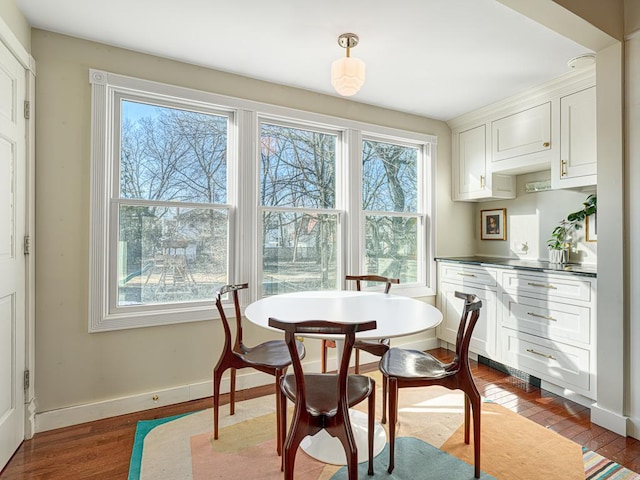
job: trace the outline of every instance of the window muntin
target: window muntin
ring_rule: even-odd
[[[119,143],[114,151],[119,153],[116,187],[112,204],[117,218],[117,252],[112,310],[164,306],[213,300],[216,288],[228,282],[229,211],[226,205],[227,187],[228,116],[174,107],[143,99],[116,96],[120,122]]]
[[[338,142],[338,134],[273,123],[261,122],[260,127],[260,149],[259,198],[262,214],[262,259],[261,280],[264,295],[307,290],[337,289],[338,284],[338,213],[327,211],[334,209],[336,204],[336,154]]]
[[[420,247],[423,237],[422,231],[423,224],[422,213],[418,213],[420,202],[421,172],[420,163],[424,158],[421,147],[416,145],[407,145],[364,138],[362,144],[362,209],[364,213],[364,235],[365,239],[364,252],[366,272],[400,279],[401,284],[415,284],[421,280],[422,270],[419,265],[424,249]]]

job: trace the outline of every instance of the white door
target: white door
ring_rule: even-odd
[[[25,70],[5,46],[0,42],[0,471],[24,439],[24,395],[23,380],[25,364],[25,270],[26,262],[23,249],[25,229],[26,181],[26,150],[24,109],[25,91]]]

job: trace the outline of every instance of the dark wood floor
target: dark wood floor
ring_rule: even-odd
[[[209,408],[212,404],[212,398],[200,400],[169,406],[41,433],[23,443],[0,475],[1,480],[37,479],[41,480],[112,479],[126,479],[137,421],[160,418],[172,415]],[[591,423],[589,409],[486,366],[474,363],[473,368],[474,377],[482,395],[530,419],[635,471],[640,473],[640,440],[622,437]],[[262,387],[237,393],[238,400],[264,395],[272,392],[274,387]],[[441,357],[448,357],[450,352],[440,349],[431,352]],[[371,364],[366,368],[373,369],[377,365]],[[229,401],[225,395],[224,402]]]

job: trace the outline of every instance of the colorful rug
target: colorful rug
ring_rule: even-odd
[[[228,416],[228,406],[222,407],[220,413],[221,424],[219,440],[212,440],[213,421],[211,409],[183,416],[138,423],[128,480],[188,480],[241,478],[281,480],[280,459],[276,454],[274,396],[268,396],[237,403],[234,417]],[[627,479],[640,480],[640,476],[573,442],[492,402],[485,402],[482,409],[482,448],[481,465],[484,479],[577,479],[610,480]],[[395,470],[392,475],[387,474],[388,446],[376,457],[374,465],[375,477],[366,476],[366,463],[361,465],[361,478],[397,480],[458,479],[473,478],[473,445],[463,443],[463,394],[436,387],[401,390]],[[296,455],[295,477],[304,480],[340,480],[346,478],[345,468],[315,461],[301,450]],[[381,409],[379,390],[377,412]],[[366,411],[366,401],[361,410]]]

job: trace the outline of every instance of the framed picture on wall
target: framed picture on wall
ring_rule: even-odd
[[[501,209],[485,210],[481,210],[481,240],[507,240],[506,208]]]
[[[597,213],[586,217],[585,223],[586,239],[587,242],[597,242]]]

